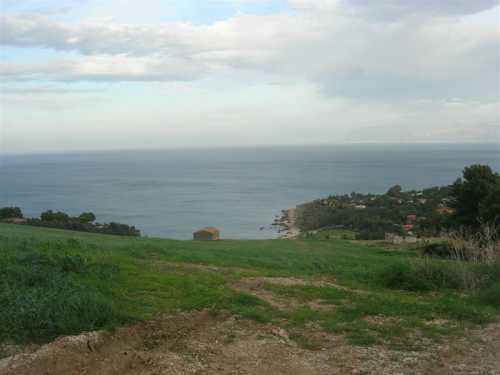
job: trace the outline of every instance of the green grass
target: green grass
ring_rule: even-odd
[[[418,262],[417,256],[407,251],[388,251],[375,247],[339,239],[290,241],[284,240],[199,242],[110,236],[31,227],[0,224],[0,341],[25,343],[48,341],[58,336],[111,327],[154,317],[160,314],[205,309],[217,311],[223,310],[262,322],[272,322],[288,328],[306,348],[316,346],[304,334],[307,323],[314,322],[327,331],[344,335],[354,344],[365,345],[380,343],[403,348],[416,347],[414,336],[437,341],[444,335],[459,332],[465,327],[488,322],[496,317],[500,309],[498,302],[500,282],[492,282],[487,288],[471,295],[451,288],[412,286],[421,282],[415,274],[408,278],[401,266],[405,261]],[[293,302],[293,308],[280,310],[253,295],[235,290],[232,285],[247,276],[291,276],[297,278],[321,278],[332,280],[343,287],[293,286],[264,285],[268,290],[280,298]],[[308,304],[318,302],[333,309],[313,309]],[[436,326],[428,323],[437,319],[446,320],[447,324]],[[388,271],[392,276],[397,268],[401,272],[388,281]],[[372,317],[383,317],[382,323],[372,321]]]
[[[325,240],[355,240],[356,236],[356,232],[350,230],[342,229],[338,229],[322,228],[322,229],[311,231],[301,234],[301,239]]]

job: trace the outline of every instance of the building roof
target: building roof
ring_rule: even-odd
[[[206,227],[199,230],[195,231],[195,233],[202,232],[207,232],[215,234],[215,233],[219,233],[219,229],[215,227]]]

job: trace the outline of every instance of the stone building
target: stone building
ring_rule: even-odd
[[[193,233],[193,239],[196,240],[209,240],[207,241],[214,240],[219,240],[220,238],[220,230],[214,227],[207,227],[202,229],[201,229]]]

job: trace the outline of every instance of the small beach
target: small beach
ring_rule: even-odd
[[[297,215],[297,208],[291,208],[286,210],[285,209],[282,224],[286,229],[286,234],[281,238],[288,239],[293,239],[297,238],[300,234],[300,230],[298,226],[296,225]]]

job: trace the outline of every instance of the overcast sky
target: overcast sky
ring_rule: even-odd
[[[0,151],[38,151],[286,144],[322,144],[356,142],[499,142],[499,58],[499,4],[497,0],[91,0],[0,0]]]

